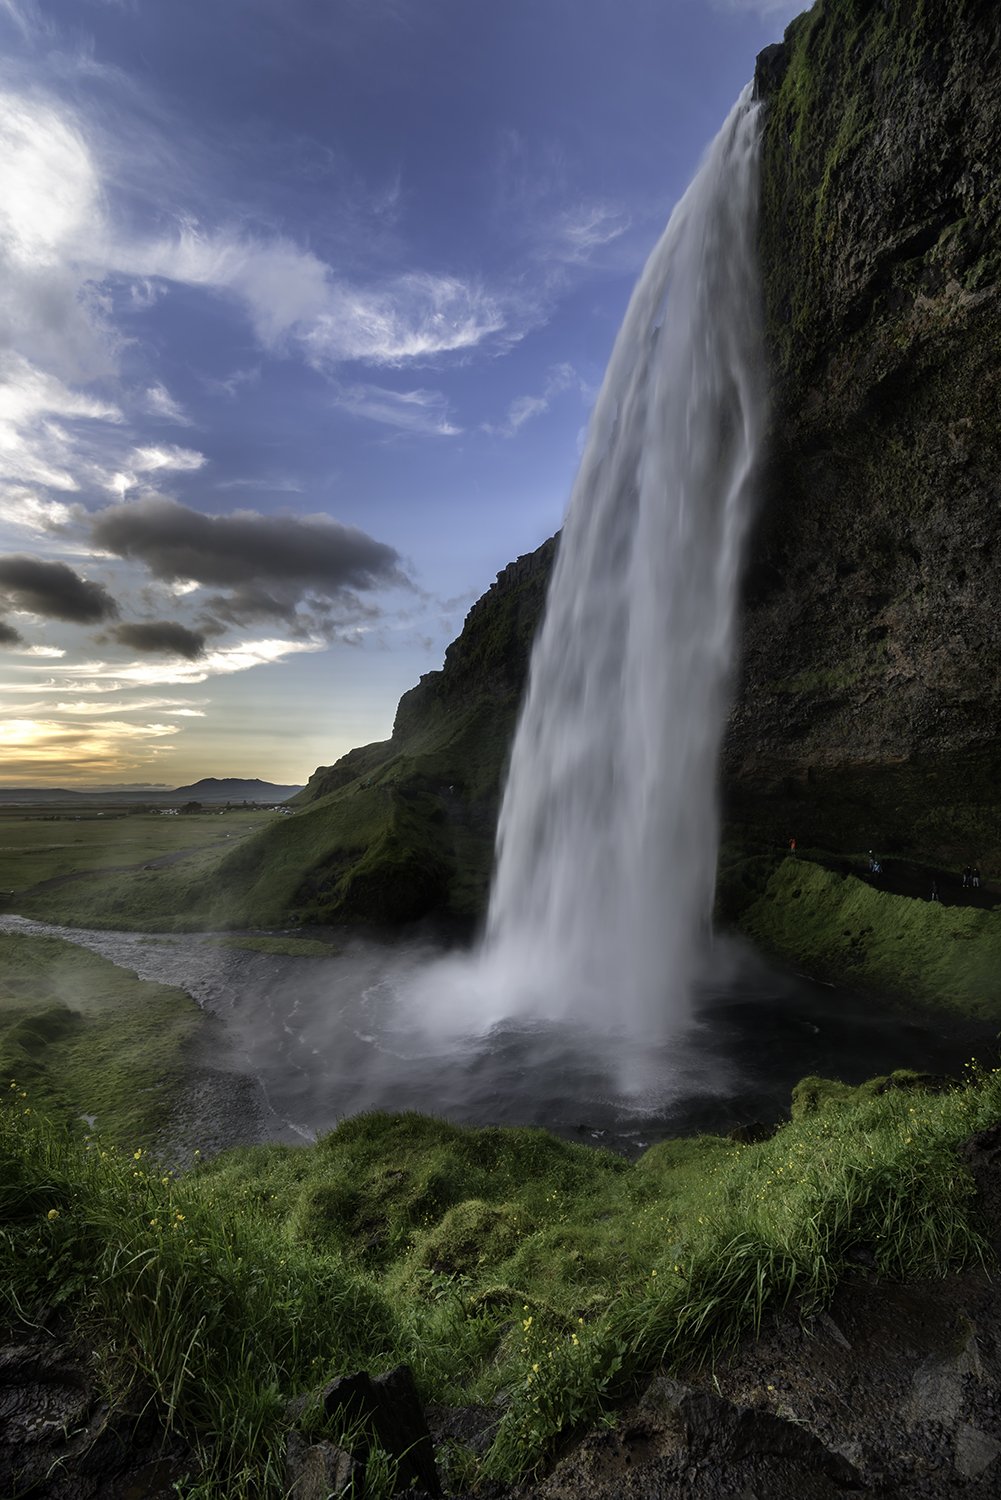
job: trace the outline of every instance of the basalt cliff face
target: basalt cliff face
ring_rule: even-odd
[[[1001,710],[1001,291],[1001,13],[993,0],[820,0],[757,60],[756,88],[766,107],[760,232],[771,383],[770,435],[745,585],[742,656],[722,765],[728,836],[746,849],[783,847],[789,838],[833,853],[869,848],[935,863],[1001,865],[996,728]],[[301,815],[270,836],[287,842],[282,867],[301,871],[283,900],[308,920],[398,920],[439,912],[475,918],[484,901],[502,775],[555,543],[510,566],[473,610],[439,673],[430,674],[401,701],[392,740],[360,749],[316,773],[298,800]]]

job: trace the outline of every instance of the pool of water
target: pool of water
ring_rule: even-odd
[[[361,1110],[417,1110],[463,1123],[541,1125],[571,1139],[608,1146],[631,1155],[665,1136],[775,1123],[788,1113],[790,1090],[806,1074],[838,1077],[852,1083],[902,1066],[955,1075],[974,1052],[983,1060],[996,1052],[996,1029],[923,1010],[908,1014],[863,996],[778,971],[738,943],[720,942],[691,1014],[669,1039],[648,1048],[608,1030],[598,1034],[571,1023],[500,1022],[482,1029],[475,1014],[445,1034],[420,1014],[412,999],[441,956],[431,945],[384,945],[352,939],[328,958],[290,957],[235,949],[210,936],[161,937],[60,928],[8,916],[0,918],[0,930],[61,937],[91,949],[143,978],[182,987],[213,1019],[191,1067],[241,1080],[254,1103],[245,1120],[218,1120],[224,1139],[307,1141]],[[208,1091],[218,1112],[231,1110],[234,1091]]]

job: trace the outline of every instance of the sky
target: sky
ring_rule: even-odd
[[[293,785],[356,745],[389,737],[398,697],[441,660],[471,604],[512,559],[537,547],[561,525],[592,404],[634,281],[704,152],[766,47],[805,4],[770,0],[0,0],[0,785],[32,786],[183,785],[204,776],[248,776]]]

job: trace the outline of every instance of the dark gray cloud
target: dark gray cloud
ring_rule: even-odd
[[[132,649],[142,652],[175,655],[192,661],[202,655],[205,648],[205,636],[178,623],[170,621],[124,623],[114,628],[112,634],[115,640]]]
[[[302,594],[301,588],[293,587],[266,588],[253,583],[246,583],[228,593],[209,596],[205,600],[205,607],[210,612],[206,623],[214,620],[233,625],[242,625],[262,620],[279,619],[292,624],[296,618],[296,609]]]
[[[105,508],[92,519],[92,537],[99,546],[115,554],[143,562],[154,576],[164,581],[193,580],[205,585],[243,590],[256,586],[266,593],[276,588],[281,601],[310,587],[330,596],[346,588],[369,589],[381,585],[406,583],[397,551],[363,532],[322,517],[267,516],[246,510],[223,516],[208,516],[164,497],[155,497]]]
[[[4,621],[0,620],[0,647],[7,646],[15,646],[23,644],[23,638],[16,629]]]
[[[94,624],[118,617],[118,605],[102,585],[84,579],[65,563],[49,561],[22,554],[0,555],[0,599],[10,607],[45,617],[77,624]]]

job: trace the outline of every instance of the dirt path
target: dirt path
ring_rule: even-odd
[[[938,899],[946,906],[967,906],[990,910],[1001,904],[1001,890],[982,884],[979,888],[963,887],[961,872],[921,865],[911,861],[888,858],[882,860],[882,873],[874,875],[851,860],[832,857],[816,861],[842,875],[852,874],[873,888],[917,899],[931,900],[932,882],[937,885]]]

